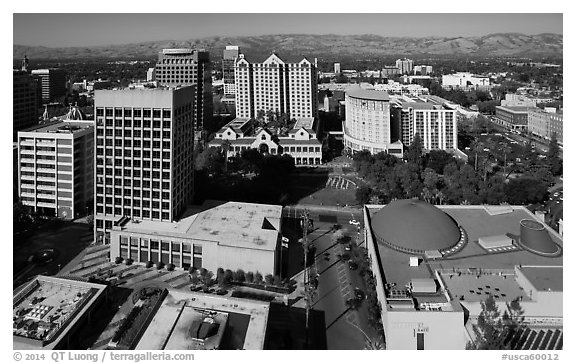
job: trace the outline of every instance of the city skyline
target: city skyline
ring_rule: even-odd
[[[198,39],[219,36],[256,36],[268,34],[326,34],[349,35],[371,34],[389,37],[458,37],[481,36],[497,33],[521,33],[529,35],[545,33],[563,34],[563,14],[558,13],[536,14],[478,14],[474,13],[400,14],[392,14],[332,13],[328,14],[246,13],[166,14],[122,14],[68,13],[35,14],[13,13],[13,44],[32,46],[61,47],[117,45],[153,41]],[[405,26],[409,21],[413,25],[409,27]]]

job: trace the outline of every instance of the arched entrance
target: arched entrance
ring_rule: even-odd
[[[268,154],[269,152],[269,148],[267,144],[263,143],[261,144],[260,144],[259,148],[259,152],[263,154]]]

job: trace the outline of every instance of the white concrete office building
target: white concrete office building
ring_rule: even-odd
[[[172,221],[184,212],[193,195],[193,176],[194,86],[177,88],[97,90],[95,94],[96,126],[96,164],[95,183],[96,191],[95,214],[95,228],[96,238],[103,238],[108,241],[109,232],[113,224],[123,217],[131,217],[145,220]]]
[[[23,205],[31,207],[36,211],[48,216],[72,219],[89,213],[86,208],[92,204],[94,192],[93,187],[94,123],[90,121],[58,121],[38,126],[18,132],[18,190]]]

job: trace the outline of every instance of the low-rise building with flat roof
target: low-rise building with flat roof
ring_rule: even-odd
[[[531,108],[523,106],[496,106],[496,111],[494,121],[498,124],[510,130],[515,130],[522,131],[527,129],[528,121],[528,113]]]
[[[510,301],[519,297],[529,328],[562,330],[562,237],[551,228],[538,222],[535,216],[522,206],[434,206],[418,200],[396,200],[385,206],[365,206],[364,213],[366,246],[376,282],[376,292],[382,308],[382,320],[386,337],[387,349],[465,349],[466,342],[474,339],[472,326],[481,310],[481,302],[492,294],[502,313]],[[492,236],[507,236],[512,240],[512,244],[500,243],[503,238]],[[522,232],[526,225],[531,226],[530,233]],[[541,333],[552,335],[553,331]],[[419,263],[413,263],[416,256]]]
[[[190,208],[178,222],[165,222],[125,218],[112,228],[110,256],[113,261],[116,257],[130,258],[136,262],[144,263],[148,261],[174,264],[176,268],[205,268],[214,272],[220,267],[233,270],[239,269],[266,274],[275,274],[278,267],[282,207],[278,205],[255,204],[251,203],[206,201],[200,208]]]
[[[269,310],[269,303],[260,301],[173,290],[169,290],[168,294],[143,334],[136,346],[135,350],[196,350],[229,349],[262,350],[264,346]]]
[[[84,324],[89,323],[92,318],[90,313],[104,297],[106,286],[97,284],[61,278],[39,275],[16,292],[13,297],[13,349],[17,350],[54,349],[70,349],[69,342],[71,336]]]

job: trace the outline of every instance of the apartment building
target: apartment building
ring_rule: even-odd
[[[32,76],[38,79],[41,93],[41,99],[43,103],[48,103],[66,94],[66,72],[62,69],[58,69],[52,68],[50,69],[38,69],[31,72]]]
[[[287,60],[280,57],[274,53],[264,60],[250,59],[240,53],[235,65],[236,99],[236,116],[240,118],[255,118],[269,110],[282,114],[287,114],[292,118],[303,118],[317,117],[317,78],[316,65],[305,58]]]
[[[392,108],[393,120],[399,120],[401,135],[401,140],[404,145],[409,146],[413,141],[415,133],[418,133],[423,143],[423,147],[428,150],[453,150],[457,149],[457,122],[456,111],[443,106],[429,102],[395,102]]]
[[[160,86],[175,87],[179,86],[194,85],[196,91],[194,98],[195,111],[194,116],[196,130],[202,130],[205,123],[209,123],[212,117],[213,111],[212,89],[211,66],[209,52],[202,49],[197,50],[193,49],[184,48],[182,49],[164,49],[159,53],[154,74],[155,79]]]
[[[413,64],[413,60],[408,59],[404,58],[405,59],[400,59],[396,60],[396,67],[398,70],[400,74],[408,74],[412,73],[414,67]]]
[[[194,96],[196,91],[194,86],[176,87],[100,90],[95,91],[96,129],[96,161],[95,184],[96,189],[95,218],[95,236],[109,242],[109,233],[114,223],[123,217],[130,217],[137,220],[174,221],[183,212],[193,196],[193,168]]]
[[[36,211],[44,215],[66,219],[73,219],[89,213],[87,209],[93,204],[94,142],[94,121],[74,121],[68,120],[54,122],[34,127],[27,130],[18,132],[18,185],[19,195],[23,205],[31,207]]]
[[[17,131],[22,130],[35,125],[38,121],[38,84],[36,80],[30,76],[29,72],[18,70],[13,70],[13,135],[15,140],[17,135]]]

